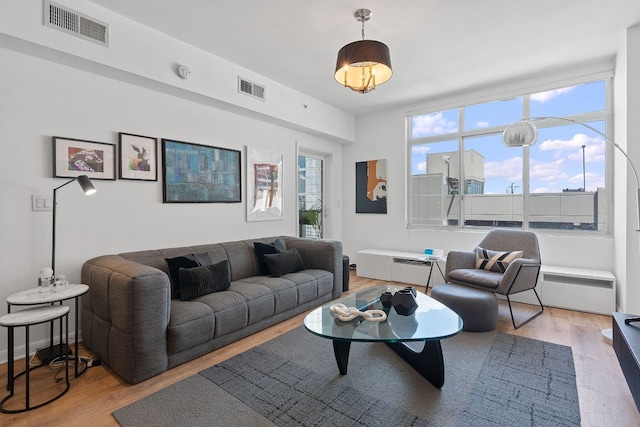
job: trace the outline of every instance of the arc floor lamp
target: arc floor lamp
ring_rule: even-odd
[[[587,124],[567,118],[550,116],[532,117],[511,124],[506,127],[503,133],[503,141],[506,147],[521,147],[534,145],[537,141],[537,128],[533,122],[540,120],[550,119],[562,121],[583,126],[599,135],[606,141],[614,146],[625,158],[629,167],[632,171],[636,182],[636,232],[640,232],[640,180],[636,168],[627,154],[617,143],[608,137],[602,132]],[[606,329],[602,331],[603,338],[607,341],[611,343],[612,335],[612,329]],[[626,319],[624,323],[639,322],[640,317]]]
[[[57,191],[61,188],[75,181],[77,181],[86,195],[92,195],[97,191],[91,181],[87,175],[81,175],[53,189],[53,204],[52,211],[53,215],[52,242],[52,254],[51,267],[53,271],[54,277],[55,277],[56,266],[55,261],[56,237],[56,221],[57,199]]]

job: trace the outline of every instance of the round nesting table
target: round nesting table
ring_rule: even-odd
[[[30,371],[46,365],[42,363],[32,368],[30,367],[29,348],[29,330],[30,326],[54,321],[60,319],[61,323],[64,318],[66,327],[65,326],[64,343],[62,334],[60,337],[60,345],[68,345],[68,321],[69,307],[62,305],[54,305],[52,306],[43,306],[31,308],[4,315],[0,318],[0,326],[8,327],[8,352],[7,373],[8,381],[7,388],[9,393],[0,403],[0,412],[7,413],[18,413],[27,411],[41,407],[57,399],[63,395],[68,391],[70,385],[69,380],[69,358],[64,357],[65,371],[65,386],[61,392],[52,398],[44,402],[38,403],[32,407],[30,400]],[[14,374],[14,329],[18,327],[25,327],[25,370],[17,375]],[[16,379],[24,374],[26,379],[25,386],[25,404],[23,408],[15,409],[6,409],[5,406],[9,399],[14,396],[15,384]]]
[[[74,369],[74,374],[76,378],[81,372],[78,371],[79,362],[78,355],[78,332],[79,324],[78,320],[79,310],[79,297],[87,293],[89,289],[88,285],[82,284],[68,284],[63,286],[51,287],[41,287],[33,288],[10,295],[7,299],[7,310],[10,314],[12,306],[19,306],[52,304],[59,303],[61,306],[63,301],[73,299],[75,300],[75,353],[76,361]],[[43,358],[49,360],[62,355],[67,355],[68,346],[53,347],[53,322],[51,322],[50,339],[50,343],[49,348],[41,350],[45,353]],[[62,334],[62,324],[60,324],[60,337]]]

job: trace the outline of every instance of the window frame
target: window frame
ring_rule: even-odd
[[[461,192],[459,215],[457,225],[421,225],[412,223],[413,170],[412,157],[412,146],[448,141],[457,140],[459,154],[464,149],[464,138],[486,136],[502,133],[509,123],[490,127],[465,130],[464,114],[465,107],[517,97],[522,97],[522,118],[531,118],[531,95],[542,92],[601,81],[605,83],[605,108],[599,111],[559,116],[585,123],[596,121],[604,121],[606,138],[613,142],[614,125],[613,96],[613,71],[605,71],[588,77],[578,78],[542,85],[533,86],[523,91],[504,92],[476,97],[470,96],[466,102],[463,98],[454,105],[445,103],[439,107],[426,108],[407,112],[405,116],[406,132],[406,186],[405,221],[407,229],[423,230],[427,229],[444,230],[479,229],[491,229],[496,227],[465,224],[465,191]],[[579,230],[530,228],[529,214],[530,210],[530,147],[522,147],[523,163],[523,217],[522,226],[517,229],[531,230],[540,233],[567,234],[572,235],[583,234],[591,236],[604,236],[613,234],[614,194],[613,166],[615,150],[612,144],[605,142],[605,166],[606,216],[604,230]],[[412,138],[412,117],[438,113],[453,109],[458,109],[458,130],[452,133]],[[543,129],[566,125],[564,120],[549,118],[535,121],[536,127]],[[459,171],[464,171],[464,155],[459,155]],[[462,174],[460,183],[466,182],[466,177]]]

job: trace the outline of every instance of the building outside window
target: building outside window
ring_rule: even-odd
[[[534,229],[608,231],[607,158],[608,145],[600,135],[584,127],[551,117],[565,118],[588,124],[607,135],[612,116],[610,102],[611,80],[606,79],[443,111],[408,116],[410,157],[409,162],[408,227],[413,228],[438,227],[504,227]],[[508,124],[528,117],[550,117],[534,121],[538,129],[538,143],[532,147],[508,148],[503,145],[502,132]]]

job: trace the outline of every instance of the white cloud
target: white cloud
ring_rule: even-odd
[[[430,150],[431,152],[431,148],[426,145],[415,145],[417,146],[413,146],[411,151],[413,156],[414,155],[426,155]]]
[[[490,161],[485,163],[484,173],[487,180],[492,179],[505,179],[511,181],[522,181],[522,157],[513,157],[500,162]]]
[[[480,121],[476,123],[476,126],[479,128],[485,128],[489,127],[489,123],[485,121]]]
[[[419,137],[431,135],[444,134],[454,132],[458,130],[457,122],[448,120],[447,118],[443,117],[442,113],[438,113],[434,114],[413,117],[412,122],[412,137]]]
[[[544,103],[554,98],[563,94],[568,93],[576,87],[574,86],[570,87],[558,89],[537,93],[531,95],[531,100],[537,102]]]
[[[414,168],[413,174],[420,173],[418,174],[422,174],[426,173],[426,162],[418,162],[414,167]]]
[[[554,184],[558,181],[566,181],[569,176],[563,169],[564,159],[557,159],[551,162],[541,162],[531,161],[530,176],[532,180],[539,180],[550,184]]]
[[[596,191],[597,187],[604,187],[605,180],[603,175],[590,172],[586,172],[585,176],[586,184],[586,191]],[[567,180],[573,184],[577,184],[577,188],[582,188],[583,180],[583,176],[581,173],[576,175]]]
[[[531,192],[536,193],[547,193],[551,191],[547,188],[543,187],[540,187],[535,189]]]
[[[539,151],[553,151],[554,158],[565,158],[573,160],[582,160],[582,146],[585,145],[585,162],[589,163],[594,162],[601,162],[605,160],[605,143],[600,137],[590,137],[579,133],[574,135],[571,140],[563,140],[559,139],[551,140],[547,140],[541,143],[539,147]]]

